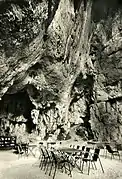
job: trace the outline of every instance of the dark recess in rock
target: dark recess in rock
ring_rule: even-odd
[[[35,108],[35,107],[31,102],[29,98],[28,93],[24,90],[17,93],[13,94],[6,94],[3,96],[1,101],[0,102],[0,115],[5,114],[6,116],[11,113],[14,117],[16,117],[22,115],[27,119],[27,124],[26,122],[27,127],[27,131],[30,132],[31,132],[34,127],[34,125],[31,118],[31,110]]]

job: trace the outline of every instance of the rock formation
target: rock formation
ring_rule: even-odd
[[[78,124],[83,130],[82,132],[88,139],[95,138],[103,140],[122,140],[122,111],[121,56],[122,44],[121,46],[122,36],[122,5],[120,1],[112,0],[110,3],[109,0],[32,0],[2,0],[0,3],[0,95],[1,99],[0,104],[1,133],[5,131],[9,125],[11,133],[16,133],[17,129],[22,127],[21,131],[25,130],[25,132],[31,133],[35,131],[42,138],[48,138],[49,133],[57,135],[59,139],[67,139],[69,137],[70,128],[74,125]],[[32,111],[35,111],[35,119]]]

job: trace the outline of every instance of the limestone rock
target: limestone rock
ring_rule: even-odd
[[[86,133],[88,139],[95,138],[103,140],[117,140],[121,141],[122,129],[122,108],[122,65],[121,61],[122,41],[122,12],[122,2],[114,0],[110,1],[101,0],[95,1],[89,0],[85,1],[61,0],[24,0],[20,1],[12,0],[0,1],[0,122],[0,128],[5,129],[5,121],[9,120],[10,130],[16,133],[18,129],[22,127],[19,133],[23,131],[30,133],[34,133],[43,139],[48,137],[50,133],[57,138],[65,139],[68,135],[72,125],[82,124],[80,131]],[[33,111],[37,111],[37,115],[33,116]]]

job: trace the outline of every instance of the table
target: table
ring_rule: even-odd
[[[75,153],[76,151],[76,153],[80,152],[84,152],[83,151],[79,149],[69,148],[58,148],[57,150],[68,153]]]

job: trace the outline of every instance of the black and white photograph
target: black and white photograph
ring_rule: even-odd
[[[0,179],[122,179],[122,0],[0,0]]]

